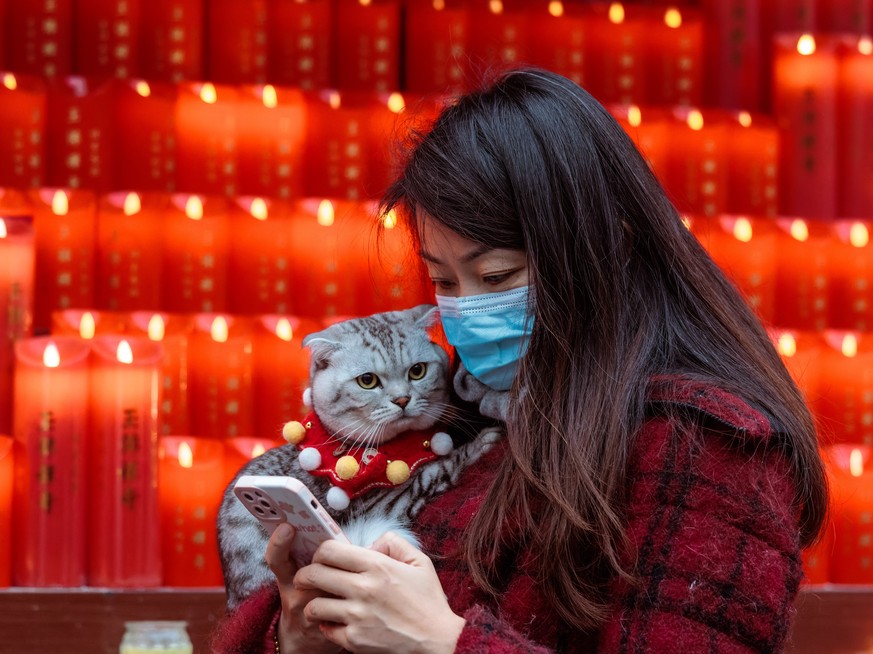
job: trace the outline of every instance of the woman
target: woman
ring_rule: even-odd
[[[296,571],[287,558],[292,529],[276,530],[266,554],[278,586],[253,595],[227,622],[218,647],[248,651],[363,652],[780,651],[787,638],[794,599],[802,576],[800,549],[818,538],[828,494],[812,421],[798,391],[752,311],[685,227],[630,138],[600,105],[570,80],[542,70],[517,70],[446,108],[428,133],[416,137],[403,173],[388,191],[383,207],[404,216],[434,283],[445,329],[463,364],[455,381],[458,392],[505,418],[505,437],[450,490],[421,512],[416,526],[426,555],[389,534],[368,550],[336,543],[323,544],[311,565]]]

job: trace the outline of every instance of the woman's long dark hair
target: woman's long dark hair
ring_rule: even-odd
[[[576,84],[548,71],[526,69],[507,72],[488,88],[461,97],[443,111],[429,132],[415,135],[403,171],[384,197],[383,210],[399,209],[417,238],[421,220],[433,219],[466,238],[493,247],[525,250],[529,264],[529,282],[535,290],[535,327],[514,388],[526,389],[515,398],[507,424],[508,451],[488,494],[467,532],[464,553],[478,584],[494,593],[504,524],[517,522],[537,553],[538,575],[553,606],[568,623],[582,629],[595,629],[605,618],[609,581],[618,575],[632,578],[633,570],[624,570],[626,469],[633,436],[644,420],[646,387],[653,374],[676,373],[711,381],[743,398],[771,419],[794,476],[802,545],[815,541],[827,510],[827,488],[811,415],[761,324],[736,290],[685,226],[630,138],[602,106]]]

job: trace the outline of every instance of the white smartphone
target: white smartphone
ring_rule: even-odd
[[[308,488],[300,481],[292,477],[243,475],[235,484],[233,491],[237,498],[271,535],[279,524],[286,522],[295,528],[296,532],[292,547],[292,557],[299,567],[309,565],[318,546],[326,540],[338,540],[346,543],[350,542],[337,524],[328,514]]]

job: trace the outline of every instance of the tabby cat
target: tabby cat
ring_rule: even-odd
[[[303,343],[311,352],[309,403],[326,431],[343,450],[366,448],[373,452],[409,430],[427,430],[459,416],[459,411],[450,404],[449,358],[443,349],[431,341],[427,330],[436,318],[436,306],[422,305],[409,310],[384,313],[337,323],[304,339]],[[351,499],[347,509],[332,508],[327,495],[333,486],[327,477],[310,475],[297,458],[301,449],[291,444],[272,449],[248,463],[238,474],[292,476],[304,482],[339,524],[352,542],[366,547],[387,530],[393,530],[416,543],[409,526],[426,503],[455,483],[464,469],[484,454],[502,435],[498,427],[489,427],[436,459],[421,464],[408,480],[390,488],[377,488]],[[229,610],[263,584],[273,583],[274,577],[264,561],[268,534],[232,493],[233,481],[225,494],[218,517],[218,537]],[[457,443],[460,434],[451,434]]]

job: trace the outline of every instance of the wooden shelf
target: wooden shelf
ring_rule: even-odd
[[[209,636],[224,613],[224,590],[219,588],[125,590],[94,588],[58,589],[0,588],[0,652],[14,654],[26,652],[34,654],[117,654],[126,621],[155,619],[186,620],[196,654],[209,654]],[[850,586],[823,585],[805,587],[800,594],[789,653],[797,654],[837,654],[873,651],[873,586]]]

